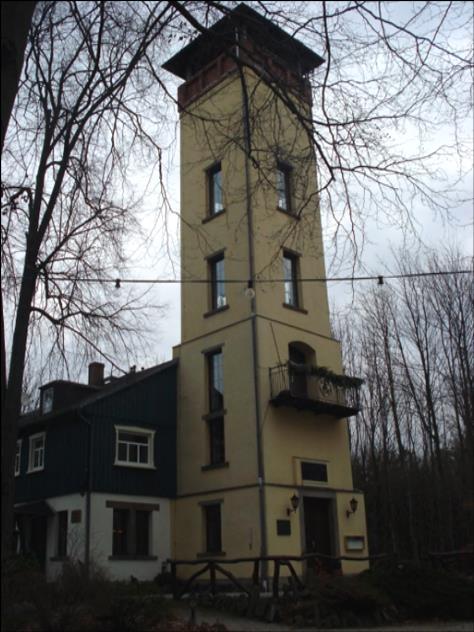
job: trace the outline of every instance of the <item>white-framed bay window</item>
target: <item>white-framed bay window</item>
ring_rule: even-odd
[[[154,439],[155,431],[140,427],[115,425],[116,436],[115,459],[115,465],[144,468],[155,469],[154,456]]]
[[[44,470],[45,456],[45,445],[46,433],[42,432],[30,436],[29,439],[28,473]]]

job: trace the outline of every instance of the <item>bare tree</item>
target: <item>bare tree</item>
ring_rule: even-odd
[[[447,550],[462,546],[468,542],[472,508],[467,500],[472,497],[472,354],[464,352],[474,346],[473,293],[470,275],[455,272],[466,268],[466,261],[456,251],[439,255],[428,253],[423,260],[433,276],[421,277],[406,277],[389,285],[363,294],[339,329],[344,341],[351,373],[356,372],[365,379],[361,413],[352,425],[355,473],[357,481],[366,491],[372,546],[379,551],[386,549],[415,558],[432,550]],[[407,251],[398,254],[399,271],[405,274],[414,274],[414,263]],[[386,532],[392,534],[392,541],[384,537]]]
[[[3,143],[14,101],[18,88],[28,33],[36,3],[31,1],[25,1],[21,3],[13,2],[1,2],[1,107],[1,147],[3,150]]]
[[[2,551],[2,560],[10,551],[13,498],[13,464],[17,419],[19,415],[26,354],[37,324],[42,320],[51,327],[52,345],[64,355],[67,344],[82,342],[102,353],[119,341],[125,350],[134,344],[133,333],[137,331],[137,312],[132,296],[114,293],[114,286],[107,283],[123,263],[123,243],[134,234],[134,204],[126,189],[127,172],[137,147],[159,164],[161,151],[146,118],[149,111],[153,52],[174,14],[168,4],[78,3],[45,2],[38,6],[30,32],[24,71],[3,152],[2,219],[2,302],[12,323],[7,354],[5,336],[2,340],[2,359],[9,359],[9,372],[2,385]]]
[[[325,58],[325,63],[309,77],[313,98],[312,112],[298,106],[298,100],[288,88],[287,78],[266,67],[261,77],[271,88],[276,99],[283,103],[299,120],[316,155],[318,172],[318,195],[336,227],[334,241],[340,236],[351,243],[353,255],[357,256],[364,241],[364,226],[372,218],[400,227],[410,235],[417,231],[416,209],[428,206],[443,220],[449,221],[453,210],[464,198],[456,193],[455,185],[471,168],[472,143],[471,124],[472,101],[469,92],[461,87],[471,83],[473,64],[473,21],[469,3],[435,2],[421,1],[414,5],[346,0],[342,2],[250,2],[264,15],[289,31]],[[173,2],[193,27],[203,31],[207,25],[188,3]],[[261,57],[244,47],[241,63],[261,72]],[[234,3],[213,4],[205,17],[210,20],[227,13]],[[275,106],[268,102],[255,113],[259,121],[275,115]],[[266,150],[273,149],[272,139],[267,137]],[[455,173],[450,175],[447,166]]]

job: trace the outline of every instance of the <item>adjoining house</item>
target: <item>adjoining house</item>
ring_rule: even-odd
[[[181,149],[181,209],[182,343],[174,349],[174,361],[101,387],[53,383],[42,388],[43,415],[23,419],[19,445],[18,510],[25,538],[47,540],[44,556],[51,574],[62,556],[68,546],[90,542],[90,555],[120,577],[152,578],[166,557],[184,560],[248,558],[309,553],[366,558],[368,554],[363,493],[353,488],[347,418],[357,413],[360,380],[344,375],[339,342],[331,335],[314,149],[308,135],[312,130],[310,73],[324,62],[321,57],[243,3],[165,63],[163,67],[184,81],[178,90]],[[342,562],[342,572],[352,573],[366,568],[365,560]],[[248,562],[232,569],[238,577],[250,577],[254,566]],[[62,402],[61,388],[70,398],[66,408]],[[184,577],[196,569],[179,566]],[[308,568],[301,562],[296,571],[303,574]]]
[[[176,493],[176,383],[177,361],[172,361],[110,381],[104,381],[102,363],[92,363],[89,367],[89,381],[87,385],[64,381],[52,381],[41,388],[40,409],[20,419],[15,469],[16,483],[16,503],[15,507],[17,550],[35,555],[50,580],[60,571],[66,559],[96,562],[115,579],[154,579],[172,551],[170,505]]]

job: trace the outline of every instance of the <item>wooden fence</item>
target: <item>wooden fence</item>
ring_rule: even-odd
[[[378,561],[395,557],[391,555],[382,555],[363,557],[346,556],[336,557],[313,553],[300,556],[275,556],[238,558],[222,560],[211,558],[188,560],[167,560],[171,567],[173,591],[173,597],[178,600],[185,594],[190,592],[191,587],[199,577],[209,572],[210,590],[213,596],[216,592],[216,574],[221,572],[239,591],[251,596],[260,593],[261,586],[260,577],[261,563],[266,562],[273,562],[272,594],[274,598],[278,600],[280,589],[280,572],[282,567],[288,568],[295,587],[299,590],[303,590],[305,586],[303,582],[296,572],[293,565],[294,562],[312,562],[316,567],[318,572],[338,573],[341,561]],[[246,586],[231,573],[223,565],[233,565],[242,563],[253,563],[252,579],[250,585]],[[177,575],[177,567],[185,565],[198,566],[203,566],[189,577],[183,587],[179,586]]]

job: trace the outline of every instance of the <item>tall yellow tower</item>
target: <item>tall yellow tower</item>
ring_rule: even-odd
[[[307,75],[324,60],[247,6],[241,5],[169,60],[163,67],[184,80],[178,91],[181,140],[181,239],[182,285],[182,342],[174,351],[179,360],[178,420],[178,491],[174,519],[174,556],[179,559],[258,557],[316,552],[330,556],[367,556],[363,494],[353,489],[346,417],[357,413],[357,380],[342,375],[340,344],[331,335],[326,285],[309,280],[325,278],[325,271],[318,200],[315,158],[311,141],[311,95]],[[362,562],[343,562],[344,572],[356,572],[365,567]],[[252,571],[245,563],[234,571],[243,578]]]

